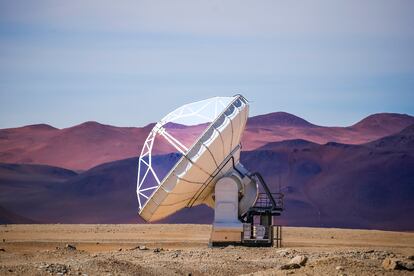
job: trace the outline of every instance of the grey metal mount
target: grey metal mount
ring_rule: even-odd
[[[273,217],[280,215],[283,209],[283,195],[280,193],[272,193],[265,182],[262,176],[258,173],[250,173],[239,163],[225,176],[219,179],[215,186],[214,199],[214,221],[210,241],[210,246],[218,246],[232,244],[240,244],[254,246],[273,246]],[[265,192],[259,194],[259,182]],[[257,217],[259,222],[255,224],[255,217]]]
[[[258,196],[258,186],[256,182],[248,176],[249,172],[239,163],[225,176],[219,179],[215,184],[214,197],[214,220],[212,228],[212,232],[210,240],[211,244],[232,243],[242,243],[243,223],[238,219],[243,215],[247,213],[250,207],[254,205]]]

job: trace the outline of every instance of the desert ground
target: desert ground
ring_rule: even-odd
[[[148,224],[140,225],[70,225],[57,224],[53,225],[0,225],[0,275],[244,275],[414,275],[411,271],[394,269],[388,270],[383,267],[383,261],[387,259],[398,260],[409,264],[414,257],[414,233],[385,231],[283,227],[283,248],[257,248],[234,246],[209,248],[208,243],[211,227],[207,225]],[[301,265],[285,266],[295,258],[308,260]]]

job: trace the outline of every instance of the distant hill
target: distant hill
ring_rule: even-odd
[[[333,142],[322,145],[300,139],[269,143],[253,151],[243,152],[240,160],[251,172],[260,171],[273,191],[277,191],[280,184],[285,195],[285,211],[277,222],[286,225],[380,229],[395,230],[414,230],[414,222],[410,216],[414,211],[414,138],[412,125],[398,133],[362,145],[351,145]],[[67,170],[45,166],[3,164],[0,168],[0,204],[9,212],[38,222],[85,223],[142,223],[137,215],[136,184],[137,157],[103,164],[78,174]],[[213,211],[204,205],[189,209],[185,209],[164,220],[164,222],[178,222],[211,223],[213,216]],[[156,156],[154,163],[161,168],[169,166],[169,160],[176,158],[173,154]],[[21,177],[22,172],[27,172],[27,177]],[[29,174],[38,175],[30,179]]]
[[[363,130],[378,134],[385,135],[396,132],[396,130],[401,130],[408,126],[412,124],[413,117],[406,114],[384,113],[374,114],[369,116],[357,123],[350,127],[355,130],[365,129]]]
[[[349,127],[327,127],[314,125],[300,118],[290,114],[282,112],[275,112],[250,118],[242,140],[244,150],[254,150],[270,142],[276,142],[285,140],[302,139],[320,144],[324,144],[328,142],[333,142],[351,144],[363,144],[398,132],[410,125],[414,123],[414,117],[405,114],[385,113],[374,114]]]
[[[303,119],[292,114],[284,112],[276,112],[267,114],[255,116],[248,119],[248,125],[256,127],[277,126],[298,127],[311,127],[316,126]]]
[[[124,159],[139,155],[142,146],[153,124],[142,127],[118,127],[100,124],[96,122],[87,122],[79,125],[63,129],[57,129],[48,125],[36,125],[0,130],[0,162],[26,164],[42,164],[80,171],[86,170],[103,163]],[[256,149],[268,143],[294,139],[302,139],[321,144],[332,142],[351,144],[359,144],[369,142],[382,137],[393,134],[414,123],[414,117],[408,115],[387,113],[371,115],[353,126],[347,127],[323,127],[312,124],[303,119],[285,112],[276,112],[249,118],[246,130],[242,138],[243,150],[247,151]],[[188,147],[203,130],[206,125],[191,126],[191,127],[175,124],[168,124],[169,129],[174,136],[182,140]],[[176,151],[169,144],[156,142],[155,153],[162,154]]]
[[[141,128],[127,127],[117,127],[100,124],[96,122],[87,122],[73,127],[62,129],[57,129],[40,125],[36,125],[10,129],[4,129],[0,130],[0,162],[9,163],[34,164],[42,164],[67,168],[74,170],[86,170],[103,163],[139,155],[143,144],[146,138],[153,126],[152,124]],[[171,124],[170,129],[172,133],[178,136],[182,135],[182,139],[188,146],[201,132],[204,126],[185,127],[175,124]],[[166,143],[157,143],[154,148],[154,153],[166,153],[176,151],[173,147]]]

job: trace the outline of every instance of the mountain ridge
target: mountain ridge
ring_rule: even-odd
[[[90,121],[68,128],[58,129],[43,124],[0,130],[0,162],[13,163],[41,164],[67,168],[74,170],[86,170],[105,162],[136,156],[139,152],[153,124],[142,127],[118,127]],[[302,139],[320,144],[331,142],[350,144],[363,144],[388,135],[396,133],[406,126],[414,123],[414,117],[408,115],[392,113],[384,113],[374,114],[349,127],[323,127],[312,124],[294,115],[284,112],[276,112],[249,118],[242,140],[243,150],[254,150],[268,143],[294,139]],[[195,139],[202,132],[204,125],[191,126],[175,125],[169,125],[173,136],[182,140],[189,147]],[[169,144],[161,143],[154,146],[154,154],[161,154],[175,151]],[[377,123],[382,120],[386,123],[379,128]]]
[[[248,124],[251,124],[259,126],[273,125],[284,126],[310,127],[317,126],[297,116],[290,113],[279,111],[278,112],[274,112],[255,116],[248,119]]]
[[[304,125],[308,125],[320,127],[337,127],[341,128],[352,127],[356,126],[362,123],[369,122],[373,120],[377,121],[379,119],[387,119],[388,116],[398,119],[406,119],[411,120],[414,116],[406,113],[386,112],[381,112],[370,114],[356,122],[352,124],[343,126],[327,125],[323,125],[315,124],[291,113],[283,111],[276,111],[263,114],[253,116],[248,118],[248,122],[270,118],[271,121],[283,120],[283,118],[292,118],[293,122],[297,120],[298,123],[303,122]],[[45,123],[32,124],[13,127],[4,128],[0,128],[0,131],[5,130],[9,130],[25,128],[41,128],[57,130],[61,130],[71,128],[78,126],[87,125],[96,125],[113,127],[122,128],[152,128],[156,123],[149,123],[145,125],[141,126],[117,126],[92,120],[87,121],[72,125],[67,127],[59,128],[49,124]],[[284,120],[283,124],[292,125],[294,124],[289,124],[289,121]]]

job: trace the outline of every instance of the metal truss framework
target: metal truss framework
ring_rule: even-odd
[[[164,127],[167,123],[179,121],[192,118],[198,121],[211,122],[225,109],[231,97],[217,97],[184,105],[180,107],[168,114],[156,124],[147,137],[141,151],[139,159],[138,169],[137,188],[136,190],[138,201],[140,211],[150,196],[143,193],[148,191],[153,192],[158,188],[161,182],[159,176],[152,166],[152,151],[155,139],[159,136],[161,136],[179,152],[183,155],[187,154],[189,149],[181,142],[169,133]],[[145,182],[151,175],[155,180],[156,184],[148,187],[144,187]]]

